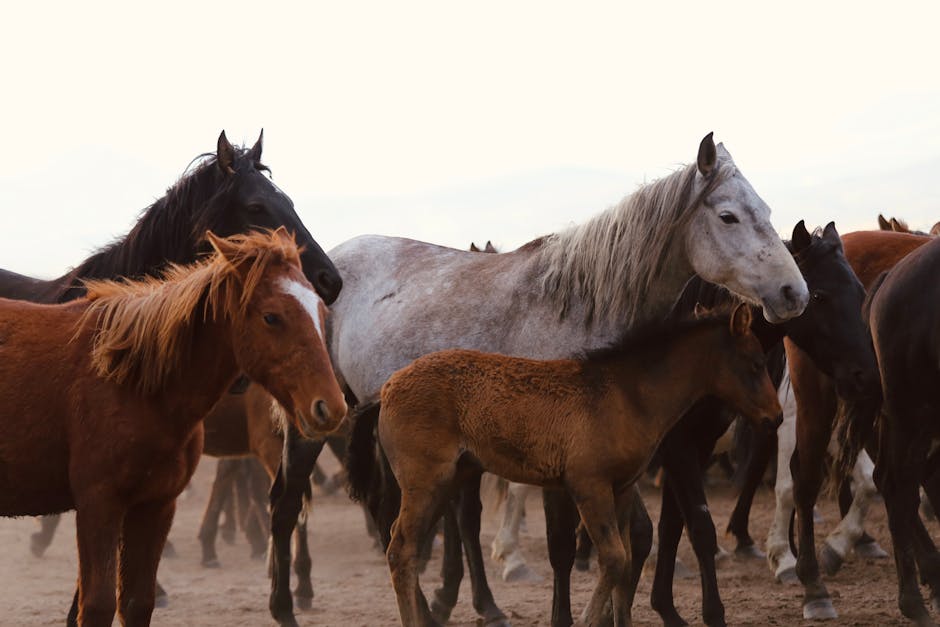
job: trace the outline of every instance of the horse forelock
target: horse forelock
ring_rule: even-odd
[[[76,337],[87,325],[93,325],[92,365],[100,376],[133,387],[142,394],[151,394],[160,390],[170,376],[189,357],[196,320],[237,320],[242,317],[265,272],[272,264],[285,263],[300,268],[299,251],[291,239],[277,233],[251,233],[223,239],[228,245],[224,255],[217,252],[198,262],[187,266],[173,264],[166,269],[161,278],[149,277],[139,280],[90,280],[85,282],[89,304],[76,327]]]
[[[674,238],[686,228],[697,207],[722,182],[734,176],[737,170],[730,158],[720,160],[702,189],[692,198],[698,169],[695,164],[688,165],[669,175],[641,187],[619,203],[584,223],[547,237],[541,251],[544,269],[540,282],[541,291],[556,302],[561,317],[568,315],[575,300],[580,299],[585,303],[584,324],[588,325],[597,320],[612,320],[630,327],[636,322],[650,289],[663,270]]]

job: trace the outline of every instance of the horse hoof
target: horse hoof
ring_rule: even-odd
[[[818,558],[819,564],[826,575],[831,576],[835,575],[841,568],[844,562],[844,558],[837,553],[830,545],[824,543]]]
[[[435,596],[432,600],[430,606],[430,611],[433,619],[437,624],[445,625],[449,620],[453,607],[443,603]]]
[[[525,563],[521,563],[511,568],[504,570],[502,577],[505,582],[510,583],[524,582],[537,583],[542,581],[542,577],[536,573]]]
[[[313,598],[312,596],[295,596],[294,601],[295,607],[303,611],[307,611],[311,610],[312,606]]]
[[[827,620],[836,619],[838,615],[829,597],[806,602],[803,607],[803,616],[805,620]]]
[[[576,558],[574,564],[575,569],[581,572],[588,572],[590,569],[590,560],[588,559]]]
[[[739,545],[735,550],[735,556],[740,559],[752,560],[762,560],[766,559],[766,555],[754,544],[747,545]]]
[[[221,562],[216,558],[212,558],[210,559],[201,561],[204,568],[215,569],[221,568]]]
[[[512,627],[512,625],[508,618],[502,615],[483,620],[482,623],[485,627]]]
[[[779,583],[787,585],[796,585],[800,584],[798,576],[794,567],[790,567],[784,569],[776,574],[776,578]]]
[[[854,545],[854,549],[857,556],[866,559],[884,559],[888,557],[887,552],[879,545],[877,541],[872,541]]]

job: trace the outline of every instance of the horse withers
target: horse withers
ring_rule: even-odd
[[[568,489],[599,552],[600,579],[582,620],[593,626],[599,623],[607,601],[613,599],[614,624],[628,624],[639,568],[631,569],[629,519],[637,480],[664,435],[696,400],[710,394],[720,397],[745,415],[772,420],[781,410],[766,370],[763,349],[750,330],[751,312],[742,304],[732,314],[641,327],[612,346],[586,353],[582,359],[539,361],[464,350],[445,351],[422,357],[392,376],[382,390],[377,433],[402,492],[400,514],[394,525],[387,556],[404,626],[435,624],[417,582],[417,550],[462,473],[481,467],[514,481]],[[349,468],[355,494],[364,495],[371,480],[370,458],[363,455],[364,466]],[[367,448],[374,435],[373,425],[365,419],[354,428],[354,446]]]
[[[62,305],[43,305],[0,299],[0,458],[5,472],[0,480],[0,516],[43,515],[75,509],[79,556],[78,623],[84,626],[111,625],[116,608],[127,625],[148,625],[154,604],[156,569],[175,509],[175,499],[189,481],[202,450],[202,419],[243,371],[267,388],[285,409],[292,425],[310,437],[334,430],[345,416],[346,404],[333,375],[323,336],[326,308],[302,273],[299,253],[292,236],[283,230],[222,238],[207,235],[215,254],[194,266],[169,268],[162,280],[151,278],[135,282],[87,281],[87,297]],[[119,589],[119,609],[115,599],[115,582]]]

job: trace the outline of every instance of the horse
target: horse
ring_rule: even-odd
[[[769,223],[769,208],[758,196],[722,145],[715,146],[710,133],[700,143],[696,162],[644,186],[613,207],[578,226],[530,242],[516,250],[495,255],[465,252],[402,238],[361,236],[332,249],[329,254],[345,278],[344,290],[332,311],[330,348],[337,375],[352,399],[375,398],[387,377],[421,355],[446,348],[466,348],[533,358],[562,358],[611,343],[636,323],[664,318],[689,278],[697,273],[761,304],[765,318],[775,322],[794,317],[803,311],[810,295],[794,261]],[[555,573],[558,604],[553,613],[554,624],[570,623],[568,583],[573,558],[577,511],[564,492],[546,490],[550,555]],[[299,505],[301,490],[316,458],[293,445],[287,433],[285,489]],[[479,533],[471,521],[479,518],[479,496],[461,499],[461,536],[479,544]],[[506,621],[487,588],[475,594],[475,605],[487,621]],[[470,571],[485,582],[480,548],[471,546]],[[282,608],[286,617],[290,594],[285,589]],[[411,320],[406,330],[400,321]]]
[[[882,214],[878,214],[878,219],[879,229],[885,231],[892,231],[917,235],[934,237],[940,234],[940,222],[935,223],[928,232],[912,229],[909,226],[905,221],[893,217],[886,219]]]
[[[807,619],[828,619],[838,617],[829,592],[821,578],[815,548],[813,510],[824,478],[827,449],[834,440],[840,445],[832,473],[835,485],[852,474],[864,443],[864,437],[878,413],[881,400],[880,382],[866,382],[857,387],[841,383],[819,368],[805,351],[785,339],[788,369],[796,408],[796,448],[789,462],[798,535],[795,570],[803,589],[803,616]],[[845,256],[862,285],[868,290],[879,275],[931,239],[913,234],[881,231],[859,231],[841,236]],[[828,570],[832,572],[838,568],[847,550],[864,537],[861,523],[841,528],[824,550]],[[852,507],[865,508],[863,501],[871,494],[871,488],[855,490]],[[773,570],[780,563],[775,543],[769,545],[768,559]],[[785,507],[789,500],[785,492],[778,494],[778,508]],[[940,592],[940,578],[936,589]]]
[[[117,608],[126,625],[148,625],[154,605],[157,564],[175,511],[175,499],[191,478],[202,449],[202,419],[242,372],[266,387],[279,400],[293,425],[310,438],[334,430],[346,414],[346,402],[334,377],[324,342],[325,306],[302,273],[300,255],[292,236],[283,230],[221,238],[208,231],[206,237],[215,254],[190,266],[170,266],[160,279],[152,277],[134,281],[86,280],[86,297],[65,304],[47,305],[0,299],[0,455],[4,469],[0,510],[2,516],[45,515],[75,509],[79,556],[78,624],[110,626]],[[119,609],[115,600],[115,581],[119,589]]]
[[[845,257],[840,237],[833,222],[811,235],[801,220],[793,229],[792,239],[786,242],[808,285],[812,298],[802,315],[778,325],[770,325],[755,315],[752,329],[767,352],[780,347],[783,337],[804,349],[818,367],[848,389],[876,384],[878,372],[868,333],[860,313],[865,293]],[[704,472],[718,440],[727,431],[733,417],[715,399],[705,399],[694,407],[664,438],[657,453],[663,469],[662,511],[659,520],[659,546],[650,604],[662,617],[665,625],[686,625],[675,608],[672,592],[673,575],[676,553],[684,522],[689,530],[689,538],[700,565],[703,594],[702,618],[707,625],[725,625],[725,612],[719,594],[714,559],[718,548],[715,530],[707,505],[704,487]],[[695,277],[689,284],[674,309],[673,315],[686,315],[698,303],[714,307],[734,299],[726,292]],[[748,544],[738,545],[737,553],[749,554]],[[780,373],[782,366],[771,369]]]
[[[883,493],[894,550],[898,579],[898,606],[904,616],[920,625],[934,625],[924,605],[918,584],[917,571],[930,586],[935,606],[938,598],[937,582],[940,575],[940,558],[917,514],[919,499],[918,486],[937,470],[928,466],[927,460],[932,442],[940,435],[935,414],[940,404],[938,396],[940,331],[936,309],[940,291],[936,278],[940,265],[940,241],[932,239],[901,260],[874,284],[867,305],[870,326],[882,376],[883,405],[881,414],[874,428],[878,452],[874,479]]]
[[[780,411],[759,340],[750,332],[751,312],[743,303],[730,315],[645,325],[608,347],[588,352],[582,359],[541,361],[457,349],[425,355],[394,374],[382,388],[377,432],[402,494],[401,509],[393,528],[387,556],[403,625],[436,625],[418,584],[417,548],[462,475],[479,467],[516,481],[564,489],[570,493],[599,554],[600,577],[581,621],[597,626],[610,599],[615,625],[628,625],[639,571],[631,566],[629,519],[637,480],[667,432],[698,399],[715,394],[749,417],[772,420]],[[349,469],[354,496],[364,496],[371,479],[369,467]],[[374,424],[356,424],[351,446],[361,447],[358,438],[374,439]]]

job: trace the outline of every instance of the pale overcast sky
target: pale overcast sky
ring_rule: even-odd
[[[712,130],[773,210],[774,223],[785,236],[800,217],[813,226],[834,219],[842,231],[874,227],[878,210],[897,215],[922,228],[940,219],[940,4],[926,3],[746,2],[647,3],[451,2],[208,3],[206,2],[20,3],[4,9],[0,46],[4,146],[0,153],[0,267],[42,276],[55,276],[130,227],[138,213],[172,184],[195,155],[212,149],[223,127],[232,140],[249,143],[265,128],[265,160],[315,237],[326,249],[360,233],[398,234],[461,247],[489,238],[506,249],[592,216],[648,180],[694,159],[700,138]]]

